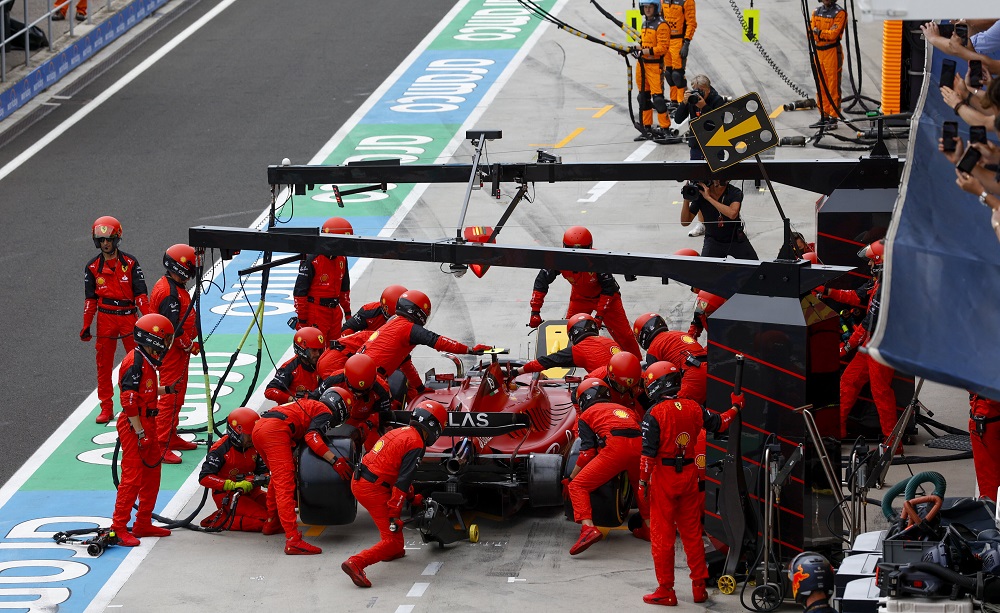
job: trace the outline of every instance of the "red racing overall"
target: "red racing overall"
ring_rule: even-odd
[[[187,388],[191,350],[197,336],[195,324],[198,316],[191,304],[190,296],[183,285],[164,275],[155,283],[150,299],[151,311],[165,316],[173,325],[176,332],[175,339],[162,360],[162,364],[158,370],[160,378],[165,384],[173,387],[175,393],[162,395],[158,402],[159,413],[157,437],[161,445],[168,446],[176,431]]]
[[[970,393],[970,410],[969,431],[974,463],[980,496],[995,500],[1000,482],[1000,422],[1000,402]]]
[[[312,326],[318,328],[327,339],[335,339],[341,336],[343,318],[345,314],[350,318],[350,280],[346,256],[308,255],[300,264],[293,292],[293,298],[299,327]]]
[[[422,388],[422,383],[418,374],[409,359],[411,351],[418,345],[425,345],[439,351],[460,354],[469,354],[469,346],[437,334],[396,314],[388,320],[386,324],[373,333],[358,352],[365,354],[372,358],[378,367],[381,375],[386,376],[400,369],[406,376],[410,389]]]
[[[202,527],[217,526],[236,531],[260,532],[268,516],[266,505],[266,493],[256,484],[249,493],[241,494],[233,509],[229,502],[236,494],[236,490],[224,491],[226,480],[235,481],[252,480],[254,476],[266,474],[268,470],[254,447],[243,450],[231,443],[227,433],[212,448],[203,463],[199,477],[200,484],[211,490],[218,511],[201,522]]]
[[[269,382],[264,394],[266,398],[280,404],[291,402],[297,398],[301,398],[316,389],[321,380],[317,369],[311,369],[298,358],[294,357],[283,364],[276,371],[274,378]],[[324,355],[330,351],[324,351]]]
[[[532,311],[540,311],[551,283],[561,274],[572,286],[569,304],[566,311],[566,319],[578,313],[590,314],[596,312],[595,318],[604,323],[619,346],[642,359],[641,351],[631,329],[631,325],[625,313],[621,298],[619,285],[609,273],[581,273],[551,269],[542,269],[538,274],[534,283],[530,304]]]
[[[358,429],[366,450],[371,450],[380,437],[379,428],[381,423],[391,418],[392,400],[388,384],[383,377],[376,375],[375,381],[365,396],[361,395],[348,385],[345,371],[342,369],[325,378],[315,392],[319,395],[331,387],[338,387],[352,394],[353,402],[350,406],[349,416],[345,423]]]
[[[569,367],[578,366],[590,373],[606,367],[612,356],[622,350],[617,342],[605,337],[595,336],[588,336],[580,341],[549,355],[542,356],[525,364],[521,371],[525,373],[539,372],[555,367]]]
[[[363,458],[357,475],[352,484],[352,491],[359,503],[367,509],[379,532],[381,540],[375,545],[351,557],[362,569],[378,562],[394,560],[404,555],[404,537],[401,529],[390,530],[390,519],[394,518],[388,504],[393,494],[409,490],[418,464],[424,453],[425,448],[423,439],[419,431],[411,426],[388,431]]]
[[[633,414],[620,405],[612,403],[596,403],[581,413],[578,422],[581,445],[577,463],[581,470],[570,482],[568,487],[576,523],[592,517],[590,494],[622,471],[627,471],[633,488],[638,488],[639,466],[642,444],[640,424]],[[638,503],[641,517],[645,520],[649,517],[648,501],[640,499]]]
[[[660,361],[667,361],[677,366],[682,372],[681,386],[678,397],[694,400],[702,405],[706,405],[707,393],[707,353],[704,347],[688,334],[678,331],[664,331],[657,334],[650,343],[646,361],[648,365]]]
[[[110,415],[113,411],[113,400],[114,388],[111,377],[114,366],[115,352],[119,338],[127,353],[134,349],[133,329],[137,318],[137,308],[141,315],[149,312],[147,290],[143,273],[136,259],[131,255],[118,250],[115,258],[107,261],[102,254],[91,260],[85,267],[85,305],[83,321],[83,329],[89,329],[95,317],[97,318],[96,340],[97,390],[102,412]]]
[[[890,436],[897,420],[896,398],[891,386],[894,373],[893,369],[874,360],[868,354],[857,352],[851,360],[841,377],[840,386],[840,400],[841,438],[846,438],[848,418],[865,383],[869,383],[884,437]],[[835,300],[853,306],[867,305],[867,310],[864,320],[855,329],[847,344],[846,350],[866,345],[877,322],[879,312],[881,287],[880,279],[876,276],[860,288],[853,290],[827,289],[828,295]]]
[[[134,526],[150,527],[160,482],[161,468],[159,446],[154,443],[157,430],[157,401],[159,384],[156,370],[153,364],[140,348],[136,348],[129,352],[123,360],[119,371],[120,400],[123,410],[119,415],[116,425],[122,449],[121,474],[111,526],[122,532],[128,524],[133,506],[138,498],[139,503]],[[148,445],[140,449],[139,439],[129,420],[130,416],[139,417]]]
[[[331,451],[323,439],[322,434],[328,427],[338,425],[333,423],[333,415],[325,404],[315,400],[304,398],[267,410],[255,425],[252,436],[253,444],[271,473],[266,502],[268,518],[278,517],[287,538],[301,537],[297,527],[295,492],[295,467],[292,451],[293,447],[304,440],[315,453],[321,456]]]
[[[651,473],[649,484],[650,531],[655,574],[660,588],[674,588],[675,534],[679,532],[687,560],[692,582],[703,582],[708,576],[702,532],[704,496],[699,477],[699,468],[696,463],[698,436],[704,428],[703,408],[696,402],[689,399],[674,398],[659,402],[650,409],[643,421],[642,450],[643,475]],[[705,463],[702,455],[700,462]]]
[[[316,372],[321,380],[344,368],[348,358],[355,354],[371,336],[373,332],[365,330],[351,334],[346,334],[330,342],[330,348],[324,352],[317,361]]]
[[[369,331],[373,331],[378,329],[387,322],[386,314],[380,301],[375,301],[364,305],[351,317],[344,323],[343,332],[345,334],[352,332]]]

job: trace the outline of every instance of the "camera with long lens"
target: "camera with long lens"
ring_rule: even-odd
[[[693,182],[689,181],[683,185],[681,189],[681,195],[685,200],[694,201],[701,197],[701,191],[697,185]]]
[[[691,89],[686,92],[688,104],[689,103],[693,105],[698,103],[702,98],[702,94],[700,90],[695,89]]]

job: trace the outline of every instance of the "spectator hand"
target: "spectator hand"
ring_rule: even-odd
[[[88,342],[92,339],[92,334],[89,326],[82,329],[80,333],[80,337],[81,341]]]
[[[983,185],[977,178],[970,174],[965,173],[956,168],[955,172],[957,177],[956,184],[965,192],[978,196],[984,191]]]
[[[938,149],[953,165],[958,163],[959,160],[963,157],[965,149],[964,141],[960,138],[955,138],[955,151],[949,152],[944,150],[943,142],[943,138],[938,139],[939,144]]]
[[[975,148],[980,151],[981,155],[980,163],[985,164],[996,164],[1000,163],[1000,148],[991,142],[984,143],[972,143],[970,146]]]
[[[743,393],[737,394],[734,391],[731,395],[731,400],[732,406],[736,407],[741,411],[744,407],[745,401],[745,397]]]
[[[531,328],[537,328],[543,321],[540,316],[540,312],[536,311],[532,311],[528,326]]]
[[[962,96],[952,88],[946,87],[941,87],[940,90],[943,100],[947,106],[953,109],[965,98]]]

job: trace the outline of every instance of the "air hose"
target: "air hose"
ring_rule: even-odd
[[[932,483],[935,487],[933,495],[943,498],[946,490],[946,480],[940,473],[925,471],[901,481],[892,486],[883,497],[881,504],[883,514],[887,521],[893,522],[900,517],[900,513],[895,511],[892,506],[894,499],[901,493],[905,493],[904,500],[911,500],[915,497],[917,487],[925,483]]]

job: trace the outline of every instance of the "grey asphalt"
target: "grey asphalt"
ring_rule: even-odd
[[[132,83],[0,182],[0,193],[7,228],[0,272],[0,321],[4,321],[0,374],[6,396],[19,405],[0,414],[0,481],[5,481],[93,390],[96,384],[93,344],[79,341],[83,301],[83,265],[96,254],[89,228],[98,215],[115,214],[125,227],[122,249],[138,257],[150,284],[162,274],[161,255],[168,245],[186,241],[188,227],[207,223],[247,227],[269,203],[265,167],[287,157],[302,163],[307,162],[451,7],[451,2],[434,0],[394,7],[391,18],[407,24],[385,41],[371,28],[391,17],[379,3],[348,0],[333,4],[319,0],[282,3],[248,0],[235,4]],[[215,5],[211,0],[178,0],[171,10],[189,9],[145,44],[67,100],[50,100],[59,106],[0,149],[0,167],[9,162]]]

